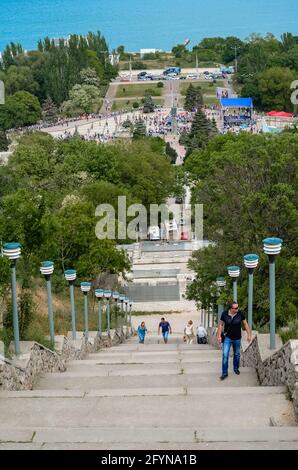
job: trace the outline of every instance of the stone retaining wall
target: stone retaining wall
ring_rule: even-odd
[[[289,340],[283,347],[267,358],[262,361],[258,341],[258,336],[256,335],[252,341],[242,353],[241,358],[241,365],[255,367],[261,386],[269,386],[286,385],[290,392],[293,403],[296,418],[298,421],[298,340]]]
[[[95,352],[103,348],[122,343],[125,339],[133,334],[133,330],[127,328],[127,336],[122,330],[114,331],[111,337],[103,334],[102,336],[96,335],[87,339],[83,334],[79,340],[74,340],[63,336],[55,337],[56,345],[56,350],[52,351],[40,344],[33,342],[32,345],[27,343],[27,352],[23,356],[10,360],[5,358],[0,361],[0,390],[32,390],[37,377],[42,373],[51,372],[62,372],[66,371],[67,365],[67,361],[84,358],[89,353]]]
[[[24,368],[13,361],[5,359],[0,362],[0,389],[7,390],[29,390],[33,388],[33,385],[36,378],[41,372],[64,372],[66,369],[66,359],[55,352],[52,351],[37,343],[34,343],[31,349],[30,355]]]
[[[298,340],[290,340],[277,351],[265,359],[263,360],[261,356],[258,340],[258,335],[256,335],[248,346],[244,349],[242,349],[241,358],[241,366],[246,367],[255,367],[257,374],[261,386],[273,386],[286,385],[290,392],[293,403],[296,418],[298,421]],[[216,328],[208,328],[208,343],[219,349],[216,339]]]

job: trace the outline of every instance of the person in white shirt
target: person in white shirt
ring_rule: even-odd
[[[185,334],[187,344],[192,344],[193,342],[194,337],[193,326],[193,321],[191,320],[189,320],[184,329],[184,336]]]
[[[206,344],[207,342],[207,332],[203,325],[201,324],[200,324],[197,329],[197,340],[198,344]]]

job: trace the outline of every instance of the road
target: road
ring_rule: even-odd
[[[220,73],[220,67],[209,67],[205,68],[182,68],[181,73],[181,75],[194,74],[202,74],[207,70],[211,73]],[[137,77],[138,73],[142,70],[134,70],[130,71],[124,70],[126,71],[120,71],[119,74],[120,77],[130,78],[131,77],[132,79]],[[162,75],[164,70],[164,68],[162,69],[146,69],[147,74],[158,75]]]

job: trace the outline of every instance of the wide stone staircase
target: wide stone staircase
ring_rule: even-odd
[[[222,383],[219,379],[221,368],[221,352],[208,345],[187,345],[182,342],[181,335],[172,335],[167,345],[158,336],[149,335],[144,345],[138,344],[136,336],[122,344],[90,354],[85,359],[68,362],[67,372],[43,374],[32,391],[0,392],[0,449],[169,449],[173,450],[216,449],[298,449],[298,428],[294,420],[292,404],[286,399],[285,387],[259,387],[255,369],[242,367],[240,376],[235,375],[230,363],[229,377]]]

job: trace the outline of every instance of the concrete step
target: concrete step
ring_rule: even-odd
[[[241,448],[298,449],[297,427],[266,427],[246,429],[233,427],[229,433],[223,433],[222,428],[201,428],[197,426],[179,427],[175,429],[164,427],[153,428],[147,427],[126,428],[120,427],[99,427],[89,426],[85,428],[75,427],[62,427],[58,429],[48,426],[43,428],[37,427],[33,429],[27,428],[6,428],[0,427],[0,441],[3,447],[6,442],[6,448],[14,448],[12,444],[18,444],[19,448],[38,448],[38,445],[47,444],[43,449],[60,448],[71,449],[74,444],[80,449],[91,448],[92,444],[101,449],[110,448],[110,445],[122,445],[121,449],[128,448],[133,442],[136,446],[145,444],[146,449],[155,449],[158,444],[165,448],[198,449],[211,447],[217,449],[233,448],[237,449]]]
[[[0,399],[7,398],[13,399],[26,398],[70,398],[97,397],[107,397],[150,396],[169,396],[190,395],[194,396],[213,395],[219,396],[228,394],[236,397],[239,393],[247,395],[267,395],[284,394],[286,391],[286,387],[269,387],[249,386],[243,391],[242,387],[227,387],[218,389],[214,387],[196,387],[182,386],[180,387],[173,387],[163,388],[155,387],[151,388],[147,387],[139,388],[98,389],[83,390],[73,389],[65,390],[55,389],[16,391],[0,391]]]
[[[120,396],[115,400],[115,396],[107,397],[92,396],[74,397],[50,397],[34,398],[30,397],[10,398],[1,397],[0,404],[1,427],[8,428],[14,427],[19,428],[53,427],[52,428],[95,427],[99,426],[118,427],[120,422],[123,428],[129,428],[139,427],[140,421],[150,428],[162,427],[166,423],[169,428],[175,429],[180,427],[182,423],[187,423],[188,427],[203,428],[219,427],[225,430],[235,427],[246,430],[247,429],[269,426],[270,417],[274,417],[277,422],[285,415],[289,414],[290,403],[285,400],[283,394],[261,394],[245,393],[244,389],[239,390],[238,396],[230,395],[230,387],[220,393],[220,399],[217,399],[216,394],[204,393],[197,395],[175,395],[161,396]],[[232,414],[223,411],[223,403],[233,403],[233,409]]]
[[[0,428],[0,449],[95,449],[170,449],[174,450],[209,449],[284,449],[298,450],[297,428],[291,427],[264,427],[247,429],[239,428],[231,428],[230,433],[224,433],[222,428],[217,427],[211,428],[185,427],[181,426],[175,429],[164,427],[153,428],[147,427],[126,428],[122,427],[99,427],[89,426],[85,428],[75,427],[61,427],[57,429],[50,427],[35,427],[34,430],[29,428]]]
[[[221,363],[221,358],[218,354],[206,355],[201,355],[187,356],[178,354],[176,355],[167,355],[153,356],[141,355],[143,356],[133,355],[125,357],[121,355],[113,357],[99,356],[90,358],[90,356],[80,361],[70,361],[67,365],[67,369],[71,369],[75,367],[85,368],[88,365],[100,366],[98,365],[124,365],[138,364],[146,366],[151,365],[155,367],[158,365],[171,364],[175,364],[179,365],[183,364],[188,365],[206,363]]]
[[[180,344],[173,343],[169,343],[165,344],[160,341],[160,343],[155,343],[147,344],[149,343],[141,344],[137,343],[131,344],[132,343],[127,344],[123,343],[118,346],[114,346],[106,350],[103,349],[98,352],[103,353],[105,351],[110,354],[114,352],[119,354],[119,352],[150,352],[157,351],[161,352],[178,351],[194,351],[205,350],[214,351],[214,347],[207,345],[201,345],[194,343],[189,345],[184,343],[178,343]]]
[[[187,351],[183,350],[161,351],[120,351],[122,352],[116,351],[109,352],[109,350],[101,350],[95,353],[91,353],[84,359],[112,358],[110,359],[121,358],[124,360],[134,357],[139,358],[152,358],[153,360],[157,360],[163,357],[189,358],[212,357],[216,356],[221,357],[221,351],[214,349],[210,350],[191,350]]]
[[[252,374],[248,374],[242,373],[240,377],[232,374],[223,382],[219,380],[220,372],[213,372],[212,374],[208,373],[199,374],[162,374],[150,376],[151,375],[129,375],[102,377],[97,377],[91,376],[87,377],[83,377],[79,375],[73,375],[64,378],[62,374],[58,375],[49,374],[38,381],[33,389],[38,390],[43,390],[47,389],[52,390],[58,389],[65,390],[74,389],[87,391],[92,389],[123,388],[161,387],[181,387],[179,386],[207,387],[224,388],[228,386],[237,387],[258,386],[257,378]]]
[[[106,363],[92,360],[78,361],[72,361],[69,365],[67,371],[62,373],[64,377],[81,375],[83,377],[93,376],[128,375],[158,375],[167,373],[172,374],[183,374],[194,373],[199,374],[209,372],[212,374],[215,371],[220,371],[221,367],[221,361],[215,357],[214,360],[209,360],[193,362],[179,361],[170,362],[165,359],[162,359],[163,362],[149,363],[136,362],[126,363]],[[254,368],[242,368],[242,374],[256,374]],[[233,368],[230,360],[229,370],[230,374],[233,373]],[[61,375],[60,371],[54,375]]]
[[[0,442],[0,450],[91,450],[95,451],[104,450],[159,450],[180,451],[191,450],[195,451],[206,450],[298,450],[298,445],[296,440],[285,440],[289,437],[282,431],[280,434],[280,440],[270,440],[271,436],[267,436],[264,434],[266,441],[255,441],[253,440],[244,442],[240,441],[227,442],[219,441],[182,442],[173,441],[151,442],[142,443],[128,442],[124,443],[118,442],[113,443],[109,442],[101,442],[97,443],[89,442],[65,442],[61,443],[53,442],[41,442],[37,443],[27,442]],[[231,429],[232,434],[238,430]],[[156,429],[152,429],[152,435]],[[259,430],[263,433],[263,429]]]
[[[164,372],[153,375],[142,375],[139,373],[132,375],[127,374],[107,376],[97,376],[93,374],[82,376],[82,374],[70,374],[65,377],[65,373],[51,374],[45,374],[38,380],[34,387],[35,390],[52,389],[58,389],[65,390],[72,389],[89,390],[94,389],[119,388],[166,387],[183,387],[187,386],[198,387],[207,387],[224,388],[230,386],[234,387],[259,386],[255,372],[250,369],[241,369],[241,375],[237,376],[233,373],[224,381],[219,381],[220,370],[215,368],[212,373],[208,372],[197,374],[177,374]]]

